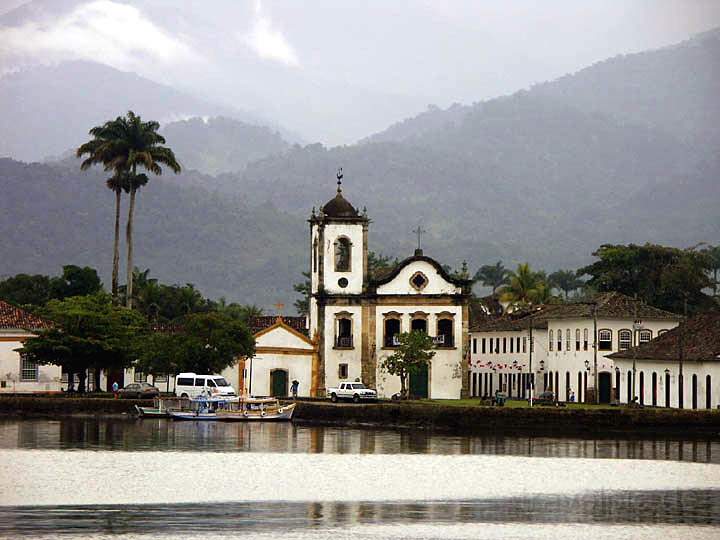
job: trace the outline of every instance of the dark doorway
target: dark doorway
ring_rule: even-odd
[[[599,395],[599,399],[600,403],[610,403],[611,399],[612,389],[612,375],[608,372],[600,372],[598,375]]]
[[[652,406],[657,406],[657,373],[653,371],[652,376]]]
[[[665,406],[669,408],[670,406],[670,386],[671,382],[670,375],[669,373],[666,373],[665,378]]]
[[[709,375],[706,375],[706,408],[711,410],[712,406],[712,400],[711,379],[711,375],[707,374]]]
[[[692,409],[697,409],[697,396],[698,392],[697,391],[697,375],[693,373],[692,380]]]
[[[271,377],[271,395],[275,397],[287,397],[288,393],[288,374],[286,370],[277,369],[271,371],[270,375]]]
[[[426,363],[415,373],[410,374],[409,388],[410,396],[417,398],[429,398],[428,384],[429,380],[428,370],[428,366]]]
[[[639,377],[639,400],[641,405],[644,405],[644,396],[645,392],[644,381],[644,372],[640,370]]]

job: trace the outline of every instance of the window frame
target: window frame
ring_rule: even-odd
[[[35,361],[31,360],[26,354],[20,354],[20,363],[19,378],[21,382],[37,382],[39,379],[39,364]],[[32,372],[32,377],[26,376],[26,373],[29,373]]]
[[[347,273],[352,272],[352,250],[353,244],[349,237],[343,235],[336,238],[333,245],[334,248],[333,253],[333,268],[336,273]],[[347,267],[340,268],[338,264],[338,251],[341,245],[347,247]]]
[[[633,334],[632,330],[628,329],[619,329],[618,332],[618,351],[624,351],[630,349],[633,345]]]
[[[611,329],[604,328],[597,331],[597,343],[598,351],[611,351],[612,349],[613,338]],[[602,339],[603,333],[607,333],[610,339],[604,340]],[[606,347],[602,346],[603,342],[604,343],[610,344]]]
[[[397,321],[398,325],[398,331],[395,335],[399,335],[402,331],[402,315],[399,313],[394,311],[383,314],[383,348],[397,348],[400,344],[395,344],[388,340],[388,335],[387,324],[391,321]]]
[[[354,333],[354,329],[353,314],[349,312],[344,311],[342,312],[335,313],[335,330],[334,349],[354,349],[354,341],[353,337]],[[344,321],[348,321],[349,335],[341,335],[341,329]]]
[[[437,313],[435,324],[436,330],[435,334],[437,338],[441,335],[446,336],[443,343],[437,343],[435,347],[444,348],[455,348],[455,314],[448,312]],[[450,330],[449,339],[447,338],[448,334],[440,332],[440,324],[443,322],[448,322]]]

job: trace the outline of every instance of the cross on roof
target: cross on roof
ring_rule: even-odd
[[[411,231],[416,234],[418,238],[418,245],[417,249],[420,250],[421,248],[421,235],[426,233],[427,231],[423,229],[419,224],[418,226],[415,230]]]
[[[343,171],[342,167],[340,167],[336,175],[338,188],[337,189],[337,190],[339,194],[342,190],[341,186],[343,177]]]

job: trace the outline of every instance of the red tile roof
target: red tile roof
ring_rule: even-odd
[[[0,299],[0,329],[19,329],[32,330],[50,328],[53,326],[51,322],[30,313],[20,308],[14,306]]]
[[[279,316],[275,315],[269,315],[252,318],[250,322],[250,328],[254,335],[255,334],[273,325],[277,322]],[[283,322],[295,330],[307,336],[309,331],[306,327],[306,318],[303,316],[280,316]]]
[[[632,359],[634,354],[638,359],[679,361],[680,351],[680,339],[682,335],[684,359],[691,361],[720,361],[720,312],[711,312],[695,316],[679,326],[660,335],[649,342],[636,347],[609,355],[612,359]]]

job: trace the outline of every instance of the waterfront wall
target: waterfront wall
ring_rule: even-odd
[[[700,411],[665,409],[586,409],[539,407],[531,408],[469,407],[412,403],[347,404],[335,405],[327,403],[302,401],[298,404],[294,419],[301,423],[313,424],[360,425],[440,430],[462,433],[509,433],[594,434],[621,432],[628,434],[661,435],[666,433],[711,435],[720,438],[720,411]]]
[[[128,414],[136,412],[135,405],[152,406],[153,400],[143,400],[100,398],[79,398],[61,396],[53,397],[18,396],[0,396],[0,414],[11,415],[22,415],[27,414],[48,416],[74,414]]]

